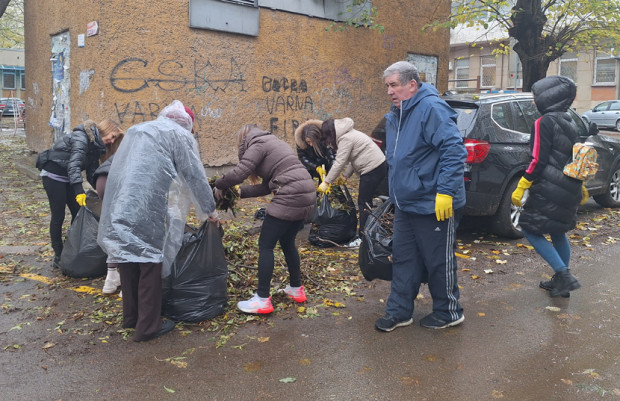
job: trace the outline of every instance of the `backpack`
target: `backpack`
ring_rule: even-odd
[[[583,181],[593,178],[598,170],[597,157],[597,151],[591,146],[581,143],[575,143],[573,146],[573,157],[572,162],[567,163],[563,170],[564,175]]]

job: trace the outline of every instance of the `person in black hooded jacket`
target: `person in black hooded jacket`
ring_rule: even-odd
[[[72,133],[63,136],[56,140],[50,149],[40,154],[37,165],[41,170],[42,183],[48,197],[51,212],[50,227],[50,234],[54,257],[53,266],[58,268],[63,246],[62,227],[65,217],[65,207],[68,206],[72,216],[72,222],[80,207],[86,205],[86,197],[81,173],[84,169],[88,180],[94,188],[93,175],[100,163],[100,159],[110,152],[116,140],[122,131],[119,124],[109,119],[105,119],[99,123],[89,120],[73,129]]]
[[[533,83],[532,90],[535,104],[542,115],[535,123],[530,137],[531,161],[512,196],[512,202],[517,206],[523,206],[520,221],[521,230],[534,248],[553,269],[555,273],[551,280],[541,282],[540,287],[549,291],[552,297],[562,296],[568,297],[570,291],[577,289],[581,286],[576,277],[572,275],[569,268],[570,256],[570,246],[566,233],[576,226],[577,210],[582,200],[587,200],[588,196],[582,181],[563,175],[563,167],[572,160],[572,147],[578,140],[578,128],[567,111],[576,97],[576,85],[571,79],[561,76],[550,76]],[[524,199],[525,190],[529,190],[528,197]],[[545,234],[549,234],[551,242],[546,239]]]

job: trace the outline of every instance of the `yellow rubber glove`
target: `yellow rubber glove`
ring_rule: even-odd
[[[516,188],[513,192],[511,196],[511,200],[514,205],[520,207],[522,206],[522,200],[525,190],[529,189],[532,185],[532,181],[530,181],[523,177],[522,176]]]
[[[322,180],[326,173],[323,167],[321,166],[317,166],[316,168],[316,172],[318,173]]]
[[[324,181],[319,185],[318,189],[320,193],[321,192],[322,192],[326,194],[329,193],[330,189],[330,184]]]
[[[580,203],[580,205],[584,205],[588,201],[589,197],[589,193],[585,185],[585,183],[583,183],[581,188],[582,194],[582,199]]]
[[[76,197],[76,201],[80,207],[85,206],[86,206],[86,194],[78,194]]]
[[[435,207],[436,217],[438,221],[443,221],[448,219],[453,216],[453,197],[449,195],[441,194],[438,193],[436,196]]]

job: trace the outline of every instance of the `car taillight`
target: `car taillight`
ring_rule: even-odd
[[[481,163],[485,159],[489,152],[490,148],[490,144],[486,141],[466,138],[464,142],[467,150],[467,158],[465,162],[472,164]]]

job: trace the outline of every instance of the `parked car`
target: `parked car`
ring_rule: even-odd
[[[618,131],[620,131],[620,100],[611,100],[600,103],[592,109],[582,114],[582,119],[587,123],[596,123],[598,127],[605,128],[614,128]]]
[[[531,93],[515,93],[513,94],[463,94],[449,95],[442,97],[458,112],[457,125],[462,134],[468,153],[465,168],[465,182],[467,202],[464,213],[470,220],[480,218],[482,223],[489,224],[491,231],[500,236],[520,239],[523,235],[517,225],[521,209],[514,206],[511,201],[511,195],[530,161],[529,139],[531,127],[540,115],[534,103]],[[585,182],[589,192],[597,203],[605,207],[620,207],[620,139],[598,134],[598,130],[595,124],[585,123],[575,111],[569,110],[579,130],[580,141],[595,147],[598,153],[599,169],[595,177]],[[382,120],[372,133],[373,138],[384,150],[385,128]]]
[[[530,161],[529,137],[531,127],[540,115],[534,103],[531,93],[517,94],[453,95],[444,98],[458,113],[457,124],[464,138],[468,153],[465,169],[467,200],[465,215],[474,216],[489,216],[492,231],[501,236],[512,238],[523,237],[518,225],[520,209],[511,204],[511,195]],[[598,129],[595,124],[585,123],[573,109],[568,111],[579,129],[579,140],[595,147],[598,153],[599,169],[595,177],[585,182],[590,194],[599,205],[606,207],[620,207],[620,139],[598,134]]]
[[[22,99],[18,98],[0,98],[0,109],[2,109],[2,116],[8,116],[23,115],[25,108],[25,104]],[[16,107],[18,111],[16,114]]]

